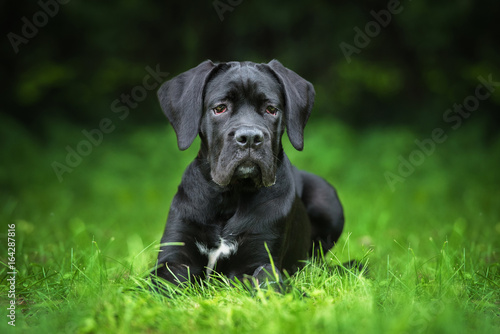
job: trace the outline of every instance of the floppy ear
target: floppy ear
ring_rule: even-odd
[[[294,148],[301,151],[304,144],[303,139],[304,129],[311,112],[314,102],[315,93],[313,85],[294,72],[286,68],[278,60],[273,60],[267,64],[274,72],[277,76],[283,88],[285,96],[285,122],[289,139]]]
[[[161,107],[173,127],[177,137],[179,150],[185,150],[190,146],[196,137],[199,131],[199,124],[202,116],[203,108],[203,91],[208,78],[215,65],[209,59],[196,67],[185,72],[164,83],[159,89],[157,93]]]

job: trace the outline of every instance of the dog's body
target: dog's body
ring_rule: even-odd
[[[272,260],[276,269],[294,273],[312,252],[321,248],[325,251],[332,247],[342,232],[344,220],[342,208],[334,188],[321,178],[293,167],[283,151],[281,139],[286,127],[290,141],[297,150],[303,149],[303,131],[314,102],[314,90],[311,84],[276,61],[264,64],[234,62],[217,64],[207,61],[165,83],[158,92],[162,108],[176,131],[179,148],[183,150],[189,147],[196,136],[200,134],[201,146],[198,156],[187,168],[171,206],[154,275],[176,284],[194,277],[209,278],[214,270],[229,277],[241,279],[249,274],[261,279],[262,269],[269,268]]]

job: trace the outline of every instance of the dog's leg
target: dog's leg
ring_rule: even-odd
[[[153,285],[158,288],[160,288],[160,284],[157,279],[158,277],[167,281],[175,285],[180,285],[189,281],[200,274],[199,270],[194,271],[189,266],[182,264],[173,264],[167,265],[163,264],[158,267],[151,272],[151,277],[153,281]]]
[[[322,252],[326,252],[333,247],[340,236],[342,232],[344,224],[344,216],[342,206],[335,190],[328,182],[318,176],[303,171],[299,171],[303,184],[301,198],[305,205],[311,224],[311,237],[312,241],[311,256],[319,256]]]
[[[270,264],[266,264],[258,267],[251,276],[247,275],[243,275],[243,281],[247,281],[250,285],[249,284],[250,289],[255,289],[257,288],[267,290],[265,289],[270,289],[280,293],[284,293],[286,289],[283,280],[282,275],[279,269]]]

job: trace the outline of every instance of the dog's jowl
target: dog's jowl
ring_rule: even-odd
[[[286,271],[291,274],[316,250],[326,251],[333,246],[341,234],[344,222],[343,211],[335,189],[320,177],[297,169],[291,164],[283,150],[282,137],[286,129],[290,141],[295,149],[302,150],[304,128],[311,112],[315,94],[313,86],[307,81],[275,60],[266,64],[243,62],[214,63],[206,61],[164,83],[158,91],[161,106],[175,131],[179,148],[186,150],[198,135],[202,138],[198,155],[185,171],[177,192],[171,204],[154,275],[176,284],[189,280],[193,277],[209,279],[215,271],[231,278],[242,279],[248,275],[260,278],[264,268],[271,268],[272,262],[278,272]]]

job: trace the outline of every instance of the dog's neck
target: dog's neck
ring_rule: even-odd
[[[244,190],[233,186],[221,187],[212,180],[210,174],[210,166],[206,153],[201,148],[198,155],[185,171],[177,196],[181,196],[185,205],[189,205],[189,209],[185,207],[185,214],[189,213],[189,219],[196,221],[208,221],[221,225],[224,230],[223,237],[229,238],[230,235],[237,235],[257,223],[247,220],[243,217],[251,216],[247,214],[256,210],[264,212],[271,220],[283,217],[290,208],[296,195],[295,183],[290,178],[292,165],[283,150],[278,152],[277,181],[273,186],[257,188],[253,191]],[[231,223],[235,215],[238,215],[239,224],[235,225]],[[183,189],[196,189],[196,192],[184,192]]]

